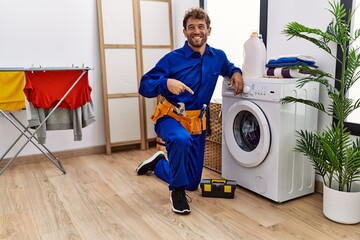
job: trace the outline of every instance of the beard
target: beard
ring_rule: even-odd
[[[195,48],[199,48],[203,46],[205,43],[206,45],[207,39],[207,35],[205,34],[206,35],[196,36],[189,36],[189,35],[187,36],[188,44],[193,47]],[[200,38],[197,38],[198,37]]]

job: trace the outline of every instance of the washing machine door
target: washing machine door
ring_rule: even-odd
[[[258,165],[263,161],[264,161],[270,149],[271,141],[271,133],[269,124],[265,115],[258,105],[250,101],[245,100],[241,100],[232,104],[224,116],[224,137],[226,142],[226,146],[233,157],[241,166],[248,167],[254,167]]]

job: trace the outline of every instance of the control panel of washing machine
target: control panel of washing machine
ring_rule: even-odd
[[[234,96],[234,87],[233,85],[230,89],[229,84],[229,82],[225,81],[223,83],[223,96],[228,96],[252,99],[255,99],[267,101],[279,101],[281,98],[281,86],[278,84],[270,84],[262,82],[258,82],[244,81],[244,83],[243,92],[236,96]]]

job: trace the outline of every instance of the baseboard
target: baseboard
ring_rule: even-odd
[[[60,160],[72,157],[77,157],[81,156],[94,154],[105,153],[106,149],[105,145],[101,145],[103,146],[97,146],[72,150],[63,151],[55,152],[51,152]],[[16,165],[32,163],[36,163],[44,161],[48,161],[47,157],[42,154],[32,154],[34,155],[18,156],[12,163],[12,165]],[[9,160],[9,158],[2,160],[5,161]]]
[[[316,180],[315,183],[315,192],[320,193],[322,194],[323,192],[323,182],[318,180]]]

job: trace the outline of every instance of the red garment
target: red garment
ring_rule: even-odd
[[[47,109],[52,108],[57,104],[82,73],[82,70],[47,70],[42,71],[26,71],[26,83],[24,88],[24,92],[28,101],[32,103],[37,108],[43,108]],[[88,80],[88,72],[86,72],[81,79],[71,91],[60,105],[61,108],[74,109],[82,106],[91,100],[91,96],[90,96],[92,89],[89,85]]]

